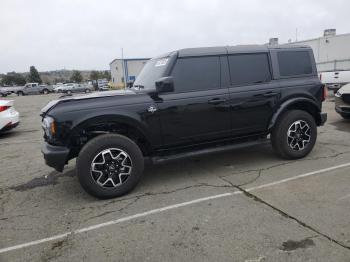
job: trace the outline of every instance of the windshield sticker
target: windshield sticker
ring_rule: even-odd
[[[155,67],[165,66],[167,64],[168,58],[163,58],[165,59],[161,59],[156,62]]]

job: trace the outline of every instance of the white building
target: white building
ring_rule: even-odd
[[[112,83],[117,86],[121,86],[124,85],[124,75],[127,81],[127,82],[135,80],[135,79],[149,59],[150,58],[133,58],[131,59],[115,59],[110,63],[111,79]]]
[[[317,38],[308,40],[293,42],[290,44],[300,44],[309,45],[313,50],[317,66],[319,72],[329,71],[350,70],[350,33],[337,35],[335,29],[326,29],[322,37]]]

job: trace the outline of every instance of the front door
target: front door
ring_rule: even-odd
[[[230,110],[228,103],[229,96],[227,87],[221,88],[220,79],[220,57],[216,56],[209,56],[207,57],[178,58],[171,74],[174,79],[174,92],[166,94],[159,95],[160,99],[156,105],[158,108],[158,113],[160,117],[163,143],[167,147],[173,145],[188,145],[223,138],[229,136],[231,131]]]

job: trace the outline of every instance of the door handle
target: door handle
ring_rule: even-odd
[[[264,93],[263,96],[266,97],[272,97],[278,95],[278,93],[276,92],[266,92],[268,93]]]
[[[226,102],[226,99],[220,98],[215,98],[207,101],[209,102],[207,103],[215,105],[220,104]]]

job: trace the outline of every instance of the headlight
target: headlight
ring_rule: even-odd
[[[46,135],[46,136],[51,137],[56,134],[56,125],[54,119],[51,117],[47,116],[43,119],[42,124],[42,126],[44,131]]]
[[[341,97],[342,95],[338,90],[335,95],[335,97]]]

